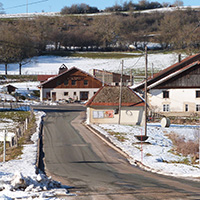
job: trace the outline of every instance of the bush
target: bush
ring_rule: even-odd
[[[191,162],[193,165],[198,157],[199,148],[199,144],[198,139],[194,141],[190,140],[186,141],[184,137],[183,136],[179,136],[178,134],[173,133],[169,135],[169,139],[171,139],[175,147],[174,151],[175,150],[178,153],[182,154],[184,156],[189,156],[187,155],[191,156]]]

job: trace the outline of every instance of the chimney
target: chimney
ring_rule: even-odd
[[[130,72],[130,84],[131,86],[134,85],[134,78],[133,73],[133,69],[131,69]]]
[[[60,68],[59,69],[59,74],[60,74],[68,70],[69,69],[65,66],[67,65],[62,64]]]
[[[181,54],[179,54],[178,57],[178,61],[180,64],[181,60]]]

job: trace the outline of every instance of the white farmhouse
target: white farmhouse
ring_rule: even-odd
[[[183,60],[163,70],[156,74],[152,78],[147,80],[147,91],[148,99],[147,101],[152,111],[160,113],[167,115],[169,113],[174,113],[182,115],[189,115],[193,113],[200,113],[200,54],[195,54],[197,55],[190,56]],[[135,87],[131,88],[141,93],[144,93],[144,82],[139,85]]]

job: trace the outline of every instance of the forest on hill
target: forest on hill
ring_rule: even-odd
[[[37,55],[41,55],[49,51],[52,53],[57,52],[70,52],[75,50],[98,51],[130,51],[130,45],[133,45],[137,48],[142,48],[146,45],[153,42],[159,44],[161,50],[172,51],[183,51],[189,54],[199,51],[200,37],[200,30],[199,26],[200,12],[187,8],[189,9],[162,13],[161,12],[143,13],[131,13],[125,14],[116,12],[110,15],[96,15],[92,16],[72,15],[64,15],[53,17],[43,17],[12,19],[4,19],[0,20],[0,33],[1,37],[0,42],[0,63],[6,64],[16,62],[22,65],[29,58]]]

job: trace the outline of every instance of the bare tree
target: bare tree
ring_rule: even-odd
[[[0,33],[1,37],[0,46],[0,61],[5,64],[5,74],[7,74],[8,66],[9,63],[14,63],[18,62],[20,67],[20,74],[21,72],[21,67],[24,61],[28,58],[32,57],[35,53],[35,49],[33,46],[33,41],[32,41],[23,21],[20,21],[14,25],[7,23],[2,24],[0,27]]]
[[[181,0],[175,0],[173,4],[175,6],[179,7],[184,5],[183,1]]]

